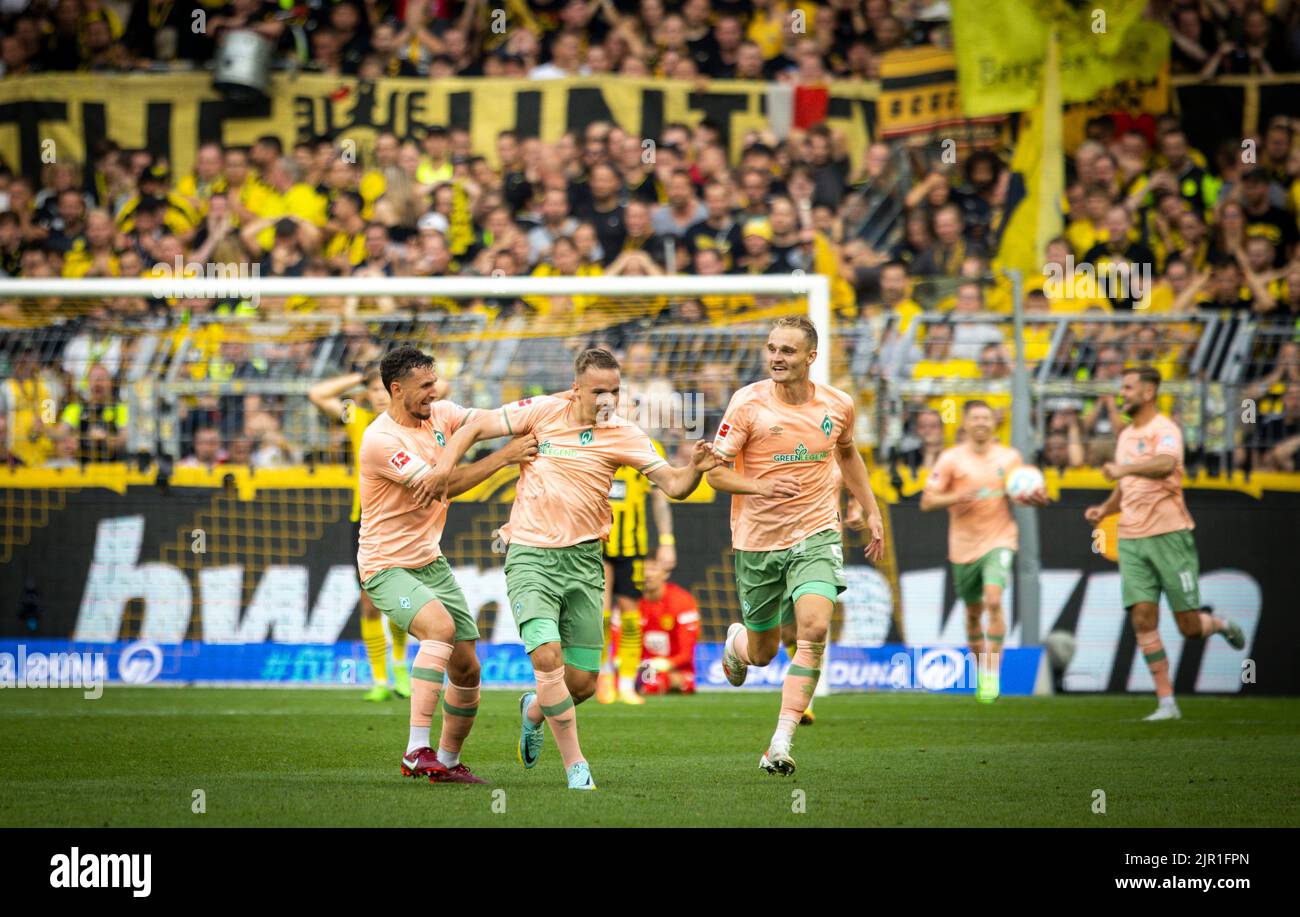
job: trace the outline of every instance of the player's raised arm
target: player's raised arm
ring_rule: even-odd
[[[321,381],[309,389],[308,396],[310,402],[333,420],[342,421],[345,409],[345,405],[341,395],[363,384],[365,378],[363,374],[354,372],[345,374]]]
[[[682,466],[675,466],[665,463],[652,470],[644,472],[648,478],[668,496],[674,499],[684,499],[694,492],[704,474],[715,467],[718,460],[711,445],[702,441],[697,441],[692,451],[690,464]]]
[[[866,512],[866,522],[871,538],[865,550],[866,558],[878,563],[884,556],[884,544],[883,521],[875,498],[870,486],[869,476],[861,455],[850,437],[847,442],[839,442],[836,446],[835,455],[845,486]]]

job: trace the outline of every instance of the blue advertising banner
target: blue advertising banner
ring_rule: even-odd
[[[227,684],[340,687],[371,684],[371,673],[362,642],[345,640],[334,644],[217,644],[192,641],[169,645],[147,641],[88,643],[59,640],[0,641],[0,688],[61,687],[91,689],[104,684],[148,685]],[[914,690],[953,693],[972,693],[975,685],[975,657],[961,648],[891,644],[875,647],[832,646],[823,674],[832,690]],[[478,643],[483,686],[496,687],[532,684],[532,666],[521,643]],[[1041,648],[1008,648],[1003,655],[1001,686],[1003,695],[1033,694],[1042,656]],[[722,644],[704,643],[696,646],[697,684],[702,689],[726,686],[721,666]],[[776,689],[780,687],[788,662],[784,649],[768,667],[751,667],[744,689]],[[416,649],[412,643],[407,652],[413,657]]]

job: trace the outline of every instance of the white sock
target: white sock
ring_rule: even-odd
[[[456,767],[460,762],[460,757],[459,753],[448,752],[439,746],[436,753],[438,760],[445,766],[450,769]]]
[[[791,743],[798,724],[798,719],[787,718],[783,716],[778,718],[778,724],[773,736],[771,744],[773,747],[780,746],[788,748]]]
[[[635,678],[620,675],[618,682],[620,692],[635,692]]]
[[[408,740],[407,755],[420,748],[428,747],[430,743],[430,726],[416,727],[418,726],[411,726]]]
[[[1169,707],[1176,706],[1175,698],[1172,694],[1159,699],[1159,705],[1162,707]]]

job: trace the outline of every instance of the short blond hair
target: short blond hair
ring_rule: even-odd
[[[772,330],[780,328],[792,328],[801,331],[811,350],[816,350],[818,345],[818,334],[814,325],[806,316],[800,315],[786,316],[779,318],[773,323]]]

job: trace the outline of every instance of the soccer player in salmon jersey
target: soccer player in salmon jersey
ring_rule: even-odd
[[[1132,422],[1119,433],[1114,461],[1103,465],[1103,475],[1118,484],[1104,503],[1087,508],[1084,518],[1095,526],[1118,509],[1118,552],[1122,599],[1155,685],[1158,709],[1144,719],[1151,721],[1178,719],[1181,715],[1174,697],[1169,665],[1158,631],[1159,600],[1162,590],[1173,611],[1180,634],[1189,639],[1221,634],[1234,649],[1244,649],[1246,639],[1240,626],[1203,610],[1199,595],[1199,563],[1192,531],[1194,524],[1183,499],[1184,444],[1180,429],[1170,418],[1159,413],[1156,406],[1161,376],[1152,366],[1125,369],[1120,388],[1124,410]]]
[[[381,378],[391,404],[366,427],[360,447],[361,522],[357,560],[362,587],[375,605],[395,625],[420,641],[413,667],[409,740],[401,763],[404,776],[428,776],[431,782],[485,783],[460,762],[460,752],[474,722],[479,698],[479,665],[474,647],[478,633],[473,615],[439,548],[448,503],[433,496],[431,472],[450,436],[477,413],[448,401],[435,401],[436,378],[434,359],[407,345],[388,353],[381,362]],[[481,461],[457,470],[443,486],[452,496],[465,491],[508,464],[527,463],[536,456],[536,440],[525,434]],[[443,688],[444,672],[448,677],[441,734],[435,751],[430,739],[431,722]]]
[[[559,748],[570,790],[588,790],[596,788],[578,741],[575,706],[595,693],[603,641],[604,573],[601,544],[609,532],[611,517],[608,495],[615,472],[625,464],[642,473],[671,498],[687,498],[716,461],[710,444],[697,441],[688,466],[670,466],[656,451],[647,433],[614,413],[620,386],[619,364],[607,350],[590,349],[577,356],[572,397],[531,397],[490,412],[479,412],[451,437],[434,473],[434,493],[475,441],[507,435],[533,434],[539,442],[537,460],[523,469],[508,523],[499,532],[508,547],[505,571],[511,609],[534,668],[537,688],[521,696],[521,734],[517,753],[525,768],[534,768],[540,754],[545,720]]]
[[[982,400],[969,400],[963,407],[964,442],[943,451],[930,472],[919,504],[922,511],[949,510],[949,555],[957,597],[965,604],[968,644],[978,663],[976,700],[990,704],[999,696],[1001,654],[1007,628],[1001,599],[1011,577],[1019,533],[1003,486],[1008,473],[1023,463],[1018,451],[994,441],[997,419],[992,408]],[[1025,501],[1043,506],[1047,495],[1038,492]]]
[[[770,378],[742,388],[731,399],[715,437],[714,450],[723,464],[707,474],[714,489],[733,494],[731,522],[738,594],[744,622],[729,626],[722,664],[729,683],[743,685],[749,665],[765,665],[777,654],[782,623],[796,622],[796,651],[785,676],[777,727],[759,765],[769,773],[792,774],[796,765],[789,752],[795,730],[815,690],[835,602],[846,586],[839,514],[839,483],[833,471],[837,467],[849,492],[866,508],[870,539],[864,553],[874,563],[883,557],[883,525],[863,461],[853,441],[855,409],[852,398],[841,390],[811,382],[808,372],[817,355],[817,332],[804,316],[777,320],[765,345]]]

